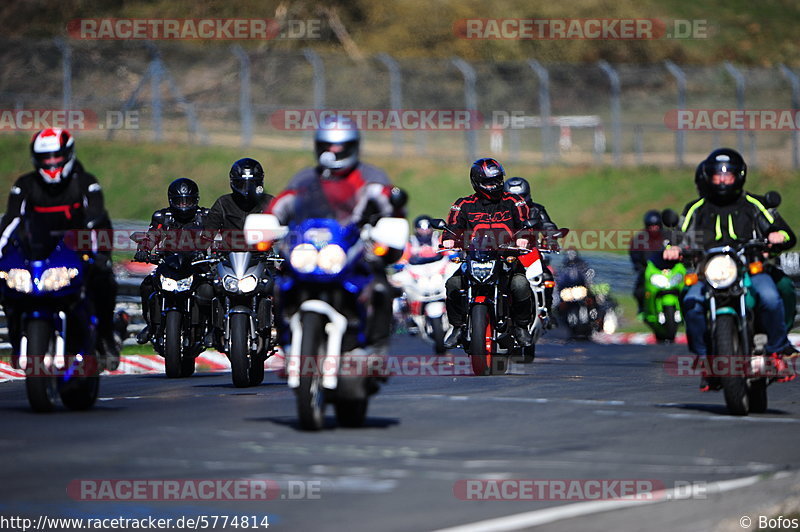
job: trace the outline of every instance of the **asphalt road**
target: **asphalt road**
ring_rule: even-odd
[[[338,429],[329,410],[328,428],[315,434],[297,429],[293,393],[272,373],[260,387],[233,389],[229,374],[199,374],[186,380],[168,380],[162,376],[117,376],[102,379],[100,401],[92,411],[33,414],[26,404],[23,382],[0,383],[0,457],[0,521],[11,516],[90,518],[171,518],[207,516],[266,516],[273,530],[431,530],[469,524],[469,530],[526,529],[538,524],[545,530],[707,530],[730,518],[735,525],[748,508],[782,501],[791,495],[800,462],[796,447],[800,430],[800,385],[796,382],[771,386],[769,412],[742,418],[727,416],[721,394],[699,394],[696,378],[670,376],[663,363],[669,355],[685,353],[683,346],[604,346],[587,343],[565,343],[550,335],[531,365],[514,365],[511,375],[490,377],[452,376],[395,376],[371,402],[366,428]],[[89,501],[73,490],[77,482],[126,480],[249,479],[274,481],[281,491],[273,500]],[[550,489],[560,481],[605,482],[637,480],[670,492],[620,508],[592,507],[597,501],[568,500],[551,490],[544,500],[463,500],[465,482],[484,479],[542,480]],[[429,354],[429,346],[416,339],[401,336],[393,342],[393,355]],[[475,525],[483,521],[525,513],[509,526],[509,521]],[[765,478],[749,488],[725,482],[755,476],[744,484]],[[568,504],[578,517],[567,518]]]

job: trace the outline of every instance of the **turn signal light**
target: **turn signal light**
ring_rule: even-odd
[[[555,286],[555,281],[549,280],[548,281],[544,281],[544,286],[547,288],[554,288]]]
[[[748,267],[749,269],[749,273],[752,275],[763,273],[764,270],[763,263],[759,261],[757,261],[749,263]]]
[[[382,257],[384,256],[388,253],[389,249],[387,246],[376,244],[373,248],[373,253],[377,256]]]
[[[266,252],[267,250],[268,252],[271,247],[271,242],[257,242],[256,247],[257,251],[262,252]]]
[[[694,285],[698,283],[698,277],[697,273],[690,273],[685,275],[684,281],[686,286],[690,286]]]

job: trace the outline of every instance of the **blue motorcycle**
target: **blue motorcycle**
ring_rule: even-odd
[[[86,293],[87,276],[92,258],[71,248],[64,240],[64,233],[45,231],[28,219],[23,221],[11,238],[0,261],[0,275],[3,300],[7,309],[11,308],[21,336],[18,353],[13,354],[13,364],[24,369],[27,397],[33,411],[48,412],[54,410],[59,394],[65,407],[74,410],[86,410],[94,404],[98,396],[100,368],[96,352],[97,336],[97,319]]]
[[[289,235],[280,245],[280,252],[285,260],[278,282],[279,302],[277,316],[283,319],[284,345],[290,346],[287,350],[288,386],[296,391],[299,422],[304,430],[318,430],[323,427],[325,404],[334,403],[338,424],[354,428],[364,424],[369,396],[377,392],[384,377],[385,353],[371,342],[371,333],[375,318],[365,294],[374,281],[377,269],[369,261],[379,261],[396,251],[398,259],[408,239],[408,224],[403,218],[382,218],[373,225],[343,224],[328,218],[310,218],[288,227],[280,227],[276,217],[269,215],[251,215],[245,228],[252,242],[267,243]],[[260,237],[252,237],[251,231],[260,233]]]

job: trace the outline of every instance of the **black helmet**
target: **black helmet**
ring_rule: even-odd
[[[747,168],[743,158],[737,151],[727,148],[721,148],[711,152],[702,165],[702,179],[708,198],[717,203],[731,203],[741,196],[746,178]],[[728,173],[733,174],[733,182],[713,184],[713,175]]]
[[[512,177],[505,181],[504,190],[509,193],[522,196],[529,204],[532,200],[531,198],[530,185],[526,179],[519,177]]]
[[[654,210],[650,210],[645,213],[643,219],[643,223],[645,228],[652,226],[658,226],[660,229],[662,226],[662,220],[661,215],[658,211]]]
[[[198,186],[193,180],[186,178],[177,178],[168,186],[168,198],[169,204],[174,216],[181,221],[188,221],[195,215],[199,202],[199,190]]]
[[[705,197],[707,190],[703,170],[705,160],[703,161],[697,165],[695,176],[695,183],[697,191],[700,197]]]
[[[433,232],[432,219],[429,215],[421,215],[416,217],[413,223],[414,227],[414,232],[416,236],[420,239],[424,240],[429,241],[431,236]]]
[[[502,196],[503,190],[503,183],[505,175],[505,171],[500,163],[494,159],[490,158],[481,158],[474,162],[470,170],[470,180],[473,188],[478,194],[490,199],[498,199]]]
[[[260,163],[254,159],[248,158],[244,158],[237,161],[232,165],[229,176],[231,189],[237,195],[249,202],[255,202],[259,196],[263,194],[263,188],[264,172]]]
[[[322,168],[330,171],[335,174],[345,172],[357,165],[359,161],[360,135],[358,128],[353,121],[346,117],[330,117],[322,121],[315,133],[315,152],[318,163]]]

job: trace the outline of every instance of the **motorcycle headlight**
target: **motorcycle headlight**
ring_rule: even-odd
[[[665,275],[661,274],[655,274],[650,277],[650,282],[655,286],[662,289],[666,289],[670,287],[670,281]]]
[[[167,277],[160,275],[161,288],[166,291],[173,292],[179,292],[186,291],[190,289],[192,284],[193,276],[190,276],[186,278],[177,280]]]
[[[712,258],[706,263],[704,270],[704,277],[711,286],[716,289],[721,289],[729,287],[736,281],[738,274],[737,264],[731,256],[723,253]]]
[[[579,301],[583,299],[587,296],[587,288],[583,286],[566,287],[559,292],[561,300],[566,302]]]
[[[222,281],[223,287],[226,291],[233,292],[237,292],[239,288],[239,279],[231,275],[225,275]]]
[[[309,243],[302,243],[292,249],[289,260],[292,268],[302,273],[311,273],[316,267],[319,253],[314,245]]]
[[[317,265],[325,272],[331,274],[336,274],[342,271],[346,262],[346,254],[340,246],[335,244],[330,244],[325,246],[319,251],[317,259]]]
[[[30,293],[32,290],[32,281],[30,272],[25,269],[12,268],[7,272],[2,272],[2,276],[6,281],[7,284],[10,289],[25,293]]]
[[[494,269],[495,262],[483,262],[471,261],[470,266],[472,274],[478,282],[485,282],[491,275]]]
[[[238,281],[238,288],[241,292],[246,293],[252,292],[257,286],[257,278],[253,275],[249,275]]]
[[[683,283],[684,277],[684,275],[680,273],[676,273],[671,277],[670,282],[671,286],[677,286]]]
[[[57,291],[69,285],[72,279],[78,275],[78,271],[76,268],[58,267],[45,269],[40,278],[36,283],[39,289],[43,291]]]

